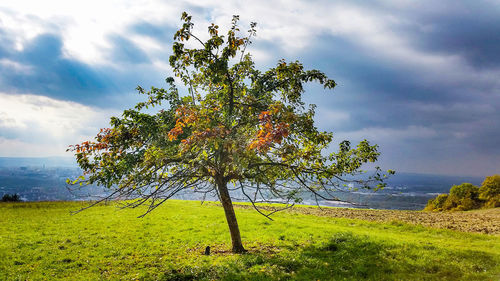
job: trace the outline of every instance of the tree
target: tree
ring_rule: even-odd
[[[495,175],[486,177],[481,186],[479,190],[479,198],[485,201],[485,207],[490,207],[494,208],[496,207],[500,207],[500,175]]]
[[[238,16],[234,16],[227,35],[220,35],[218,26],[214,24],[208,27],[208,38],[205,42],[192,33],[193,24],[189,15],[182,13],[183,27],[175,33],[170,64],[176,77],[184,85],[187,95],[181,96],[173,78],[167,78],[168,89],[153,87],[148,91],[138,86],[138,93],[147,95],[147,101],[139,103],[133,109],[125,110],[121,118],[111,117],[111,128],[102,129],[93,141],[87,141],[70,147],[84,173],[72,183],[104,185],[114,191],[108,198],[136,198],[126,206],[135,207],[145,203],[149,204],[146,214],[182,190],[190,189],[205,195],[214,192],[222,204],[230,231],[233,252],[245,252],[232,203],[236,191],[252,203],[257,211],[269,218],[270,213],[265,213],[256,203],[280,200],[286,209],[299,201],[303,191],[311,192],[316,198],[333,199],[332,192],[352,182],[367,188],[376,183],[378,188],[383,187],[385,175],[377,168],[375,173],[364,180],[353,180],[352,176],[359,175],[362,164],[376,161],[379,155],[376,145],[370,145],[366,139],[353,148],[349,141],[341,141],[338,152],[325,155],[324,151],[332,141],[332,133],[319,131],[314,125],[315,105],[307,106],[302,100],[305,83],[314,81],[323,85],[325,89],[333,89],[336,83],[319,70],[305,70],[301,63],[280,60],[276,66],[263,73],[256,69],[251,56],[245,52],[255,33],[256,24],[252,23],[246,37],[239,37]],[[158,107],[168,103],[153,115],[143,111],[150,107]],[[200,48],[188,48],[186,42],[199,44]]]
[[[20,202],[21,200],[20,196],[17,194],[4,194],[1,200],[3,202]]]

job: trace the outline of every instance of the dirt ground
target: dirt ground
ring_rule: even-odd
[[[500,208],[481,210],[449,212],[434,212],[414,211],[392,210],[374,210],[360,209],[338,208],[321,208],[323,209],[308,207],[295,207],[285,211],[291,212],[341,218],[359,219],[363,220],[389,222],[395,221],[431,227],[449,229],[466,232],[472,232],[496,235],[500,235]],[[246,208],[253,208],[250,206],[243,206]]]

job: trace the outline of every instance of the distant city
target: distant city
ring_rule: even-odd
[[[4,167],[0,168],[0,197],[4,194],[19,194],[22,201],[42,201],[65,200],[86,200],[92,197],[101,196],[105,194],[102,188],[96,186],[86,187],[85,189],[79,190],[74,187],[70,190],[69,186],[66,182],[67,177],[73,179],[79,176],[81,172],[78,168],[60,167],[51,167],[21,166],[19,167]]]

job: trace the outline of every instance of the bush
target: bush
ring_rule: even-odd
[[[463,183],[460,185],[454,185],[451,189],[446,203],[445,206],[450,210],[464,211],[479,208],[481,207],[482,203],[479,199],[479,187],[469,183]]]
[[[440,194],[434,199],[430,199],[427,204],[427,205],[424,210],[427,211],[441,211],[443,210],[443,206],[446,201],[448,197],[448,194]]]
[[[449,195],[458,199],[473,198],[477,199],[479,194],[479,187],[476,186],[470,183],[463,183],[460,185],[454,185],[450,190],[450,191]]]
[[[496,175],[486,177],[481,186],[481,188],[469,183],[463,183],[460,185],[454,185],[450,190],[449,194],[442,194],[433,199],[429,200],[424,210],[427,211],[463,211],[481,208],[493,208],[500,207],[500,175]]]
[[[8,194],[4,194],[1,201],[4,202],[20,202],[21,200],[19,195],[17,194],[11,194],[13,195]]]
[[[484,202],[479,198],[479,187],[469,183],[463,183],[461,184],[452,186],[449,194],[442,194],[433,199],[430,200],[424,210],[429,211],[463,211],[475,209],[480,208]]]
[[[479,198],[484,201],[484,207],[491,208],[500,207],[500,175],[495,175],[486,177],[481,186],[479,190]]]

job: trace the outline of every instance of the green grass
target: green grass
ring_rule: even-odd
[[[214,204],[202,205],[198,202],[171,200],[141,220],[137,218],[145,209],[117,209],[116,204],[96,206],[76,215],[70,215],[70,210],[77,210],[85,204],[80,202],[0,203],[0,280],[51,280],[55,279],[82,280],[110,279],[117,280],[307,280],[498,280],[500,276],[500,236],[465,233],[414,226],[397,222],[389,223],[322,217],[283,212],[274,215],[275,221],[270,221],[250,209],[236,209],[244,243],[249,253],[241,255],[229,254],[230,241],[223,210]],[[212,255],[201,255],[208,244],[212,247]]]

